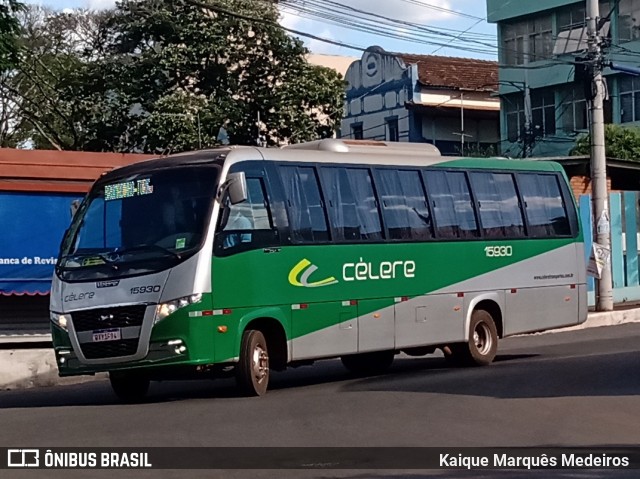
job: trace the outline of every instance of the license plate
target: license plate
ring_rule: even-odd
[[[93,332],[93,342],[100,342],[120,340],[121,338],[121,333],[120,329],[109,329],[107,330],[101,330]]]

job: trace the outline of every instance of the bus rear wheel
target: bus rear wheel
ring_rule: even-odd
[[[243,335],[241,343],[239,362],[236,367],[236,382],[241,393],[247,396],[263,396],[267,391],[270,375],[269,362],[269,358],[266,339],[261,331],[257,330],[246,330]]]
[[[369,375],[382,373],[388,369],[393,362],[395,354],[393,350],[373,352],[342,356],[341,360],[346,369],[352,373],[358,375]]]
[[[142,402],[146,397],[150,384],[149,378],[135,374],[123,372],[110,372],[109,376],[111,387],[118,398],[125,403],[135,403]]]
[[[480,309],[474,311],[471,317],[469,329],[469,340],[465,343],[458,343],[451,346],[451,359],[457,364],[468,366],[482,366],[489,365],[495,358],[497,351],[498,336],[494,320],[489,312]]]

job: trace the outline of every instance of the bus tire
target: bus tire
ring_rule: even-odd
[[[358,375],[369,375],[382,373],[387,370],[393,362],[395,354],[393,350],[381,351],[342,356],[341,359],[342,363],[349,372]]]
[[[451,346],[453,359],[456,364],[467,366],[485,366],[493,362],[497,352],[498,335],[495,323],[490,313],[484,310],[478,309],[473,312],[471,318],[469,328],[469,340],[465,343],[458,343]]]
[[[123,372],[110,372],[109,375],[110,383],[113,391],[120,400],[126,403],[138,403],[143,401],[147,394],[150,384],[149,378],[135,374]]]
[[[236,381],[239,389],[242,394],[248,396],[263,396],[267,391],[270,376],[268,351],[266,339],[261,331],[257,330],[246,330],[243,334],[241,344],[239,361],[236,367]]]

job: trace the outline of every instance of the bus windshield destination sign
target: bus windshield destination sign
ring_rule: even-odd
[[[136,180],[106,185],[104,195],[105,201],[119,200],[121,199],[152,194],[154,189],[150,179],[150,178]]]

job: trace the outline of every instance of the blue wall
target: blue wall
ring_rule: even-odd
[[[82,198],[76,194],[52,194],[0,192],[0,294],[45,294],[49,292],[55,262],[62,237],[71,220],[71,202]]]

